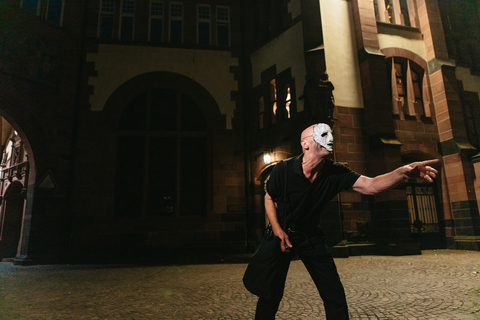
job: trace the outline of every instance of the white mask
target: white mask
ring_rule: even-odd
[[[320,124],[315,125],[313,131],[312,136],[315,142],[326,149],[327,151],[332,152],[333,152],[333,137],[331,128],[326,124],[322,123],[318,123]]]

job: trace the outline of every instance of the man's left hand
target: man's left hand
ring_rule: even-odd
[[[433,182],[433,179],[437,177],[438,171],[434,168],[430,166],[437,163],[441,160],[437,159],[429,160],[419,162],[415,162],[405,166],[406,171],[405,173],[406,177],[411,179],[414,178],[422,178],[429,182]]]

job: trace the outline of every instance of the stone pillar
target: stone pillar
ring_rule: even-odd
[[[463,115],[462,107],[454,69],[453,67],[441,66],[439,70],[431,74],[435,110],[440,140],[439,149],[443,157],[443,181],[444,202],[449,205],[449,210],[445,210],[445,223],[447,230],[447,247],[455,249],[480,250],[480,221],[475,189],[475,173],[474,164],[471,157],[476,153],[475,149],[468,141]]]

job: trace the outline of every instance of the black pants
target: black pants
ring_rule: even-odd
[[[290,236],[293,246],[292,252],[286,253],[282,253],[280,249],[279,240],[276,236],[269,239],[264,239],[256,254],[256,264],[264,264],[256,267],[263,268],[268,270],[272,268],[272,262],[276,274],[275,278],[271,286],[272,294],[267,297],[260,296],[257,305],[255,320],[267,320],[274,319],[283,295],[283,292],[288,271],[291,260],[296,254],[301,259],[313,280],[324,303],[327,319],[338,320],[349,319],[348,310],[344,289],[339,277],[335,264],[325,244],[323,237],[318,234],[311,237],[295,237]]]

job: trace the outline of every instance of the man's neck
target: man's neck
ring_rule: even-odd
[[[311,156],[308,154],[304,154],[303,158],[302,159],[302,166],[303,172],[306,178],[310,180],[312,182],[314,181],[318,173],[323,168],[325,161],[325,157]]]

